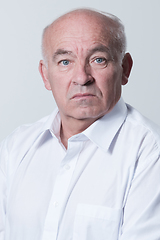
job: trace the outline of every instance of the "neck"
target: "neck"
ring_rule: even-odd
[[[68,139],[73,136],[82,132],[86,129],[94,122],[95,122],[95,119],[85,119],[81,120],[72,118],[65,121],[62,117],[62,120],[60,134],[61,141],[62,143],[65,147],[67,150],[68,143]]]

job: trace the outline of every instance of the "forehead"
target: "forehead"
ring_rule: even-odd
[[[93,47],[94,44],[101,44],[107,46],[110,38],[109,33],[110,27],[107,23],[103,17],[93,15],[81,14],[74,14],[63,17],[59,19],[51,25],[47,31],[45,42],[46,42],[46,49],[48,52],[52,52],[58,48],[75,47],[75,48],[82,47],[87,49],[88,48]]]

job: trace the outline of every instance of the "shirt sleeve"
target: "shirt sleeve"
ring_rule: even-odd
[[[121,235],[118,240],[143,240],[141,239],[148,240],[156,240],[160,239],[160,160],[159,151],[153,142],[148,142],[145,146],[141,151],[139,158],[137,162],[137,165],[128,196],[124,207],[124,211],[122,224]]]
[[[1,142],[3,143],[0,146],[0,240],[4,240],[5,239],[4,235],[5,229],[5,222],[6,204],[7,186],[6,173],[6,166],[7,150],[5,144],[5,142]]]

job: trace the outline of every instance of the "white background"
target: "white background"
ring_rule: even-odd
[[[51,113],[56,106],[51,93],[44,88],[38,69],[38,64],[41,57],[41,36],[43,28],[54,20],[58,16],[68,11],[78,7],[89,7],[112,13],[119,17],[123,22],[125,26],[128,43],[127,51],[131,53],[134,63],[129,83],[123,89],[123,96],[125,101],[135,107],[143,114],[155,122],[160,125],[160,93],[159,95],[160,82],[160,16],[159,12],[160,8],[160,0],[67,0],[29,0],[25,1],[21,0],[1,0],[0,9],[0,103],[0,141],[18,126],[22,124],[34,122],[40,118]]]

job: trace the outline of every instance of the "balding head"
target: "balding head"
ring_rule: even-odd
[[[107,15],[91,10],[81,9],[79,10],[75,10],[60,17],[45,29],[43,37],[43,52],[45,61],[41,60],[39,66],[39,70],[47,90],[52,90],[52,92],[60,112],[64,128],[75,126],[76,130],[76,133],[85,129],[96,120],[103,116],[113,108],[121,96],[121,86],[127,84],[132,66],[132,60],[130,54],[125,54],[125,43],[124,28],[118,19],[111,15]],[[79,125],[81,130],[77,130],[77,121]]]
[[[72,11],[65,14],[60,17],[44,29],[42,41],[42,52],[44,60],[47,64],[48,60],[48,56],[50,49],[50,44],[53,39],[56,39],[59,31],[65,31],[66,27],[67,27],[67,29],[71,28],[72,30],[73,24],[75,28],[75,24],[78,31],[80,25],[87,24],[88,24],[88,27],[92,27],[93,23],[95,27],[95,32],[103,29],[103,31],[101,35],[103,35],[102,37],[108,39],[112,57],[115,61],[124,59],[123,58],[126,50],[126,39],[124,31],[124,27],[120,20],[115,16],[107,13],[104,13],[88,9],[79,9]]]

